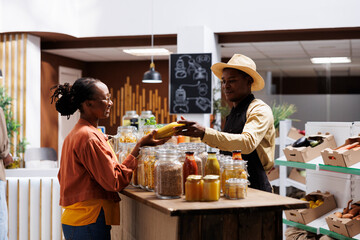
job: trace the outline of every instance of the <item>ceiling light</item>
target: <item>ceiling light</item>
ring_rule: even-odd
[[[313,64],[318,64],[335,63],[350,63],[351,61],[352,60],[348,57],[320,57],[316,58],[312,58],[310,59]]]
[[[142,49],[124,49],[123,51],[126,53],[136,56],[157,56],[170,55],[171,53],[170,51],[164,48],[146,48]]]

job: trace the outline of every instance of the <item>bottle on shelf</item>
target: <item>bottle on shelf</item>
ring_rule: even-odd
[[[183,188],[186,192],[185,185],[186,180],[189,175],[198,175],[198,169],[197,164],[194,157],[194,152],[185,152],[185,160],[183,166]]]
[[[243,160],[241,152],[241,150],[235,150],[233,151],[232,152],[232,159],[235,160]]]

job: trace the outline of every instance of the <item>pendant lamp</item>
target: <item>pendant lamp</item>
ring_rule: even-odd
[[[3,77],[1,68],[0,71],[0,79]]]
[[[159,72],[155,71],[155,65],[153,61],[153,55],[151,55],[151,59],[150,68],[148,72],[147,70],[144,74],[142,82],[145,83],[162,83],[162,81],[161,76]],[[154,44],[153,24],[153,1],[152,1],[151,20],[151,48],[153,48]]]

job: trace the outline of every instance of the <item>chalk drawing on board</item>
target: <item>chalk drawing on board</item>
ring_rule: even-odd
[[[183,79],[189,77],[187,76],[191,76],[195,81],[199,80],[203,80],[208,81],[208,74],[204,68],[197,62],[206,62],[210,61],[210,57],[206,55],[202,55],[198,56],[196,60],[194,59],[189,55],[182,55],[177,59],[174,70],[175,74],[175,78],[179,79]]]
[[[182,79],[187,77],[187,74],[185,65],[184,61],[181,57],[177,60],[175,70],[175,78]]]
[[[175,95],[175,99],[173,108],[173,112],[180,113],[185,113],[189,112],[189,106],[188,108],[189,100],[195,100],[195,105],[201,109],[203,111],[205,111],[209,106],[211,109],[211,103],[210,99],[203,97],[187,97],[185,88],[184,87],[190,88],[194,88],[197,87],[199,95],[203,96],[207,94],[208,88],[206,84],[202,83],[200,85],[200,81],[198,81],[197,84],[181,84],[177,90],[176,88]]]

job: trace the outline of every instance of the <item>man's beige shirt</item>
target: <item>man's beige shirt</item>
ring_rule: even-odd
[[[5,117],[4,113],[2,108],[0,108],[0,180],[5,181],[5,170],[3,160],[9,153],[9,143],[8,139],[7,132]]]
[[[270,171],[274,164],[275,144],[275,132],[273,114],[271,108],[260,99],[254,99],[249,106],[246,114],[247,120],[244,127],[243,132],[239,134],[220,132],[210,128],[205,128],[205,134],[202,141],[212,147],[214,147],[224,151],[228,151],[241,150],[243,154],[249,154],[255,150],[256,150],[261,161],[265,171]]]

